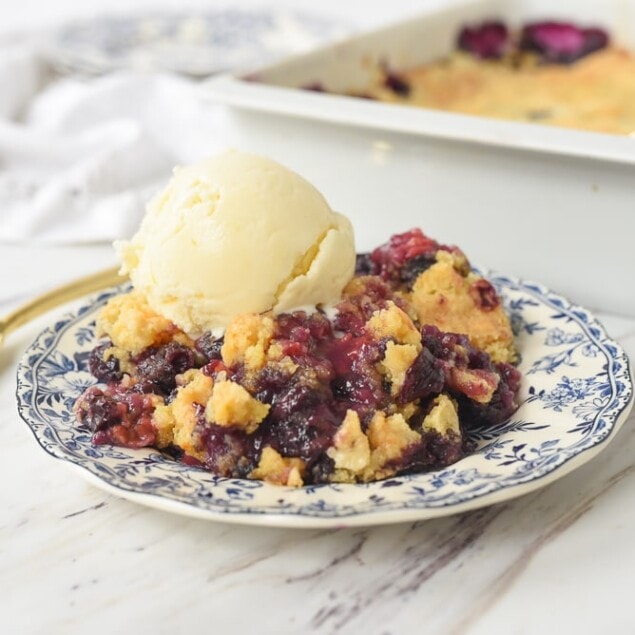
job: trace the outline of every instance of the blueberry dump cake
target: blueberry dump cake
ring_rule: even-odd
[[[635,130],[635,54],[611,42],[605,30],[594,27],[581,27],[570,23],[550,21],[528,23],[515,30],[501,21],[489,21],[466,26],[458,33],[454,51],[444,58],[410,68],[392,68],[388,65],[376,69],[375,78],[369,86],[352,94],[368,99],[491,118],[536,123],[626,136]],[[328,86],[315,83],[308,89],[328,91]]]
[[[397,474],[437,469],[455,462],[472,450],[468,435],[470,427],[497,424],[514,413],[520,380],[509,324],[493,286],[471,271],[467,260],[457,248],[441,246],[417,230],[393,236],[387,244],[358,257],[356,274],[344,289],[341,301],[328,311],[237,315],[221,337],[206,332],[194,340],[152,310],[136,291],[111,299],[100,315],[98,328],[104,339],[90,355],[90,371],[100,383],[88,389],[75,404],[79,423],[93,430],[93,441],[136,448],[154,446],[221,476],[254,478],[287,485],[329,482],[367,482]]]
[[[416,229],[396,235],[369,253],[355,254],[349,222],[331,210],[308,182],[268,159],[232,152],[177,173],[167,189],[150,203],[142,229],[119,249],[133,283],[133,291],[112,297],[99,313],[96,330],[101,339],[89,357],[89,370],[98,381],[76,400],[77,425],[90,429],[94,444],[112,444],[131,448],[152,447],[220,476],[256,479],[289,486],[327,482],[357,483],[450,466],[474,449],[469,434],[472,428],[500,424],[516,410],[520,379],[510,324],[494,286],[473,270],[461,249],[439,243]],[[219,311],[217,287],[195,269],[204,261],[211,276],[219,252],[250,254],[267,239],[254,229],[264,222],[273,234],[297,220],[297,204],[313,206],[310,220],[316,226],[303,237],[299,229],[272,258],[291,255],[285,269],[263,261],[259,267],[269,270],[271,294],[252,292],[253,308],[242,311],[244,297],[240,294]],[[194,273],[179,286],[162,278],[184,260]],[[250,285],[250,270],[218,270],[215,275],[235,276],[235,284]],[[246,205],[255,216],[250,226],[236,224]],[[293,298],[306,303],[286,307],[281,303],[297,285]],[[206,311],[193,310],[207,301]],[[266,275],[257,285],[266,288]],[[270,308],[259,309],[265,299]]]

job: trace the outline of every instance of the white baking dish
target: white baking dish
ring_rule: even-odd
[[[631,0],[574,0],[555,7],[552,0],[446,0],[428,8],[427,12],[415,19],[343,41],[319,50],[237,76],[225,75],[214,79],[207,85],[216,97],[237,105],[322,120],[462,140],[625,162],[635,163],[635,142],[633,138],[561,129],[533,124],[516,123],[377,102],[337,95],[316,93],[297,88],[317,83],[334,92],[363,91],[380,63],[396,69],[412,66],[442,57],[454,49],[459,28],[466,23],[497,17],[514,26],[530,19],[547,17],[605,26],[616,42],[635,49],[635,2]]]
[[[334,206],[353,218],[361,250],[384,240],[389,233],[418,225],[439,239],[460,244],[475,260],[504,272],[543,282],[585,305],[635,315],[635,295],[626,284],[635,274],[635,138],[500,121],[301,90],[297,88],[317,81],[332,90],[363,87],[371,69],[381,60],[396,68],[435,59],[453,49],[458,31],[464,23],[499,17],[514,25],[530,19],[558,18],[604,26],[616,41],[635,48],[635,1],[614,0],[559,3],[559,8],[544,0],[481,0],[468,2],[441,2],[417,18],[249,73],[216,77],[203,85],[205,98],[229,105],[241,145],[270,154],[314,180]]]

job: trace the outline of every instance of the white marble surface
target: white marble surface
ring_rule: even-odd
[[[0,632],[7,633],[277,633],[365,633],[381,635],[420,632],[435,634],[635,633],[635,619],[630,605],[635,556],[635,510],[635,447],[634,414],[630,416],[614,441],[594,460],[550,486],[515,501],[445,519],[364,529],[300,530],[248,527],[194,520],[142,507],[101,492],[81,479],[77,473],[43,453],[15,412],[15,367],[23,351],[52,318],[51,313],[11,335],[0,350],[0,603],[2,607]],[[0,315],[51,286],[115,262],[109,245],[55,248],[0,245]],[[635,358],[635,317],[617,316],[608,305],[594,310],[611,335]]]

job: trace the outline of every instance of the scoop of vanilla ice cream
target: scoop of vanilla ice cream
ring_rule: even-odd
[[[220,331],[236,314],[272,310],[276,313],[336,302],[354,272],[355,252],[352,226],[347,218],[333,211],[318,190],[297,174],[268,158],[232,150],[192,166],[176,168],[168,186],[150,201],[138,233],[130,240],[114,244],[122,260],[122,273],[129,275],[136,290],[145,295],[150,306],[190,335],[197,335],[207,330]]]

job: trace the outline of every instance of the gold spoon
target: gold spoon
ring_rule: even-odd
[[[6,336],[24,324],[55,307],[90,293],[121,284],[127,279],[118,273],[119,267],[114,267],[86,276],[54,289],[26,303],[0,320],[0,347]]]

